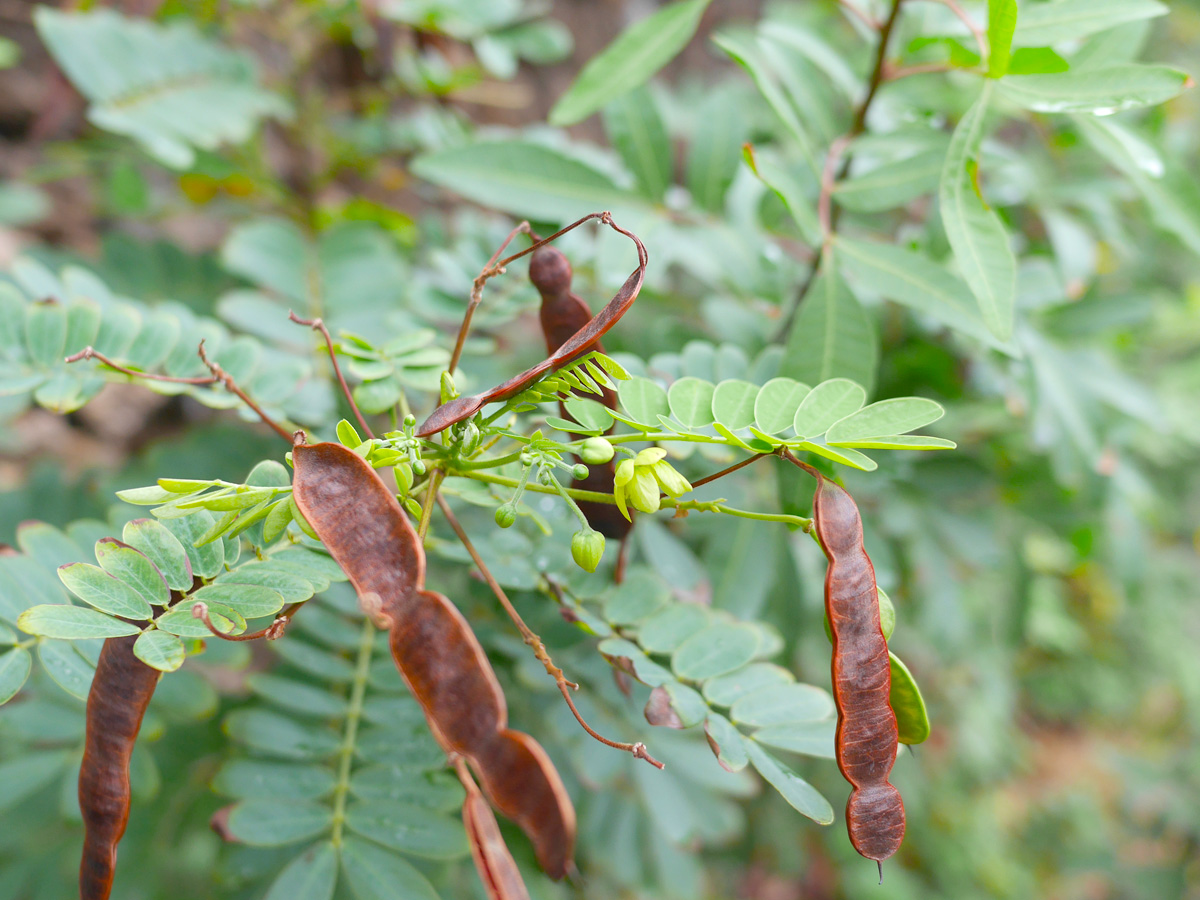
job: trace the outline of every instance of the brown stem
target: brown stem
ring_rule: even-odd
[[[845,178],[849,170],[851,156],[843,153],[845,146],[865,130],[867,115],[881,85],[884,81],[887,67],[886,56],[891,35],[898,19],[903,0],[894,0],[888,17],[879,28],[879,37],[874,66],[866,94],[856,109],[850,128],[846,134],[835,141],[826,160],[826,170],[839,142],[844,142],[836,154],[841,157],[841,164],[838,168],[836,178],[830,180],[822,173],[821,197],[826,207],[832,206],[830,200],[834,183]],[[818,256],[800,288],[776,335],[777,343],[786,340],[799,309],[816,279],[821,263]],[[836,228],[841,207],[831,207],[821,222],[826,241]]]
[[[710,475],[691,483],[694,489],[695,488],[714,481],[772,454],[763,453],[759,453],[735,464]]]
[[[511,231],[474,280],[469,302],[459,329],[454,349],[446,370],[453,374],[459,363],[474,313],[481,301],[484,286],[491,277],[503,273],[504,269],[503,265],[495,265],[496,261],[507,246],[519,233],[531,234],[531,227],[529,221],[523,221]]]
[[[274,640],[282,636],[290,619],[300,607],[299,603],[293,604],[287,609],[280,613],[269,626],[258,631],[236,635],[229,634],[219,631],[212,622],[208,610],[207,604],[202,601],[196,601],[192,607],[192,616],[201,620],[214,636],[223,640],[235,642],[251,641],[263,638],[270,640]]]
[[[375,436],[355,401],[341,370],[335,352],[330,333],[321,318],[303,319],[297,316],[294,312],[289,310],[289,320],[297,324],[310,327],[319,331],[323,336],[334,371],[342,391],[352,410],[359,424],[370,439]]]
[[[215,383],[218,379],[215,375],[194,377],[178,377],[142,372],[125,367],[115,362],[89,345],[82,350],[65,358],[65,362],[69,364],[88,359],[95,359],[104,365],[126,375],[147,380],[196,385],[206,385]]]
[[[205,340],[201,340],[198,349],[198,354],[203,362],[213,375],[215,381],[220,382],[224,388],[236,396],[258,415],[260,419],[291,445],[293,441],[292,433],[283,428],[265,413],[257,403],[237,385],[234,379],[215,362],[209,359],[204,347]]]
[[[643,759],[661,770],[665,765],[652,757],[641,742],[633,743],[615,742],[600,735],[591,728],[582,717],[570,696],[570,689],[578,690],[579,685],[566,679],[561,669],[554,663],[540,638],[528,627],[482,559],[465,531],[444,498],[437,496],[437,502],[451,527],[479,570],[485,581],[521,634],[525,643],[530,647],[547,672],[555,681],[573,715],[588,734],[602,743],[613,748],[629,752],[636,758]]]
[[[780,447],[777,453],[780,457],[788,461],[807,472],[815,478],[820,479],[824,477],[821,472],[811,465],[798,459],[790,450],[785,447]]]

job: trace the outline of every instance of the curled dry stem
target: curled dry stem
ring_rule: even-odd
[[[227,634],[218,630],[212,621],[206,603],[202,601],[196,601],[192,607],[192,616],[203,621],[213,636],[227,641],[236,642],[251,641],[260,639],[275,640],[282,636],[291,618],[299,608],[301,604],[293,604],[277,616],[270,625],[257,631],[238,635]]]
[[[498,257],[518,234],[532,234],[530,223],[524,220],[511,231],[480,272],[473,281],[470,299],[458,332],[455,345],[446,370],[453,374],[459,363],[474,313],[481,302],[483,289],[489,279],[504,272],[504,264],[496,265]]]
[[[375,436],[354,399],[339,365],[330,333],[321,318],[305,319],[298,317],[293,311],[289,310],[289,320],[297,324],[309,327],[320,332],[325,342],[327,350],[334,372],[344,396],[348,402],[357,420],[367,437],[374,438]]]
[[[530,647],[549,675],[554,679],[570,710],[583,729],[596,740],[612,748],[629,752],[636,758],[643,759],[661,770],[665,765],[651,756],[642,742],[632,743],[616,742],[602,736],[588,725],[576,707],[570,695],[572,690],[578,690],[579,685],[566,679],[561,668],[554,663],[540,637],[528,627],[486,565],[445,499],[439,496],[437,502],[451,527],[479,570],[485,581],[521,634],[524,641]]]
[[[65,363],[70,364],[83,360],[95,359],[105,366],[123,374],[133,377],[148,380],[201,386],[215,383],[219,380],[215,375],[194,377],[177,377],[139,371],[120,365],[92,347],[88,346],[82,350],[65,358]]]
[[[719,471],[691,483],[693,489],[717,480],[759,460],[771,454],[759,453]]]
[[[277,423],[244,391],[237,384],[233,377],[223,370],[219,364],[209,358],[205,349],[205,341],[201,339],[197,351],[201,360],[210,371],[215,382],[219,382],[224,388],[235,395],[253,411],[261,420],[291,445],[292,441],[292,434]]]

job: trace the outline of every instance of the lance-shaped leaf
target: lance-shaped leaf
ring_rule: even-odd
[[[1005,98],[1027,109],[1047,113],[1082,113],[1109,114],[1127,109],[1160,104],[1180,94],[1192,82],[1187,73],[1167,66],[1129,64],[1102,68],[1044,74],[1010,75],[1001,82],[1001,90]]]
[[[828,252],[820,262],[821,270],[803,302],[789,334],[780,374],[812,384],[839,377],[856,380],[869,391],[874,382],[879,350],[878,338],[872,318],[849,290],[835,266],[834,254]]]
[[[139,627],[92,609],[65,605],[38,605],[26,610],[17,620],[18,627],[25,632],[45,637],[73,640],[80,639],[119,637],[138,633]]]

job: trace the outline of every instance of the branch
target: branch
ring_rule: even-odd
[[[369,439],[375,436],[355,401],[340,368],[335,352],[330,333],[321,318],[306,319],[298,318],[293,311],[289,310],[289,320],[297,324],[310,327],[314,330],[318,330],[323,336],[334,371],[342,391],[352,410],[358,422]]]
[[[201,340],[197,351],[202,361],[212,374],[215,381],[220,382],[224,388],[234,394],[244,403],[258,415],[261,420],[271,428],[291,445],[292,441],[292,433],[284,429],[270,417],[264,411],[256,402],[237,385],[235,380],[215,362],[209,359],[204,347],[205,340]]]
[[[573,715],[586,732],[596,740],[612,748],[629,752],[636,758],[644,759],[659,769],[664,768],[664,764],[652,757],[641,742],[633,743],[616,742],[604,737],[593,730],[581,716],[570,695],[570,689],[578,690],[579,685],[566,679],[561,669],[554,664],[540,637],[531,630],[517,611],[476,550],[462,526],[444,498],[438,496],[437,502],[451,527],[481,573],[485,581],[521,634],[526,644],[531,647],[536,658],[542,663],[548,674],[552,677]]]

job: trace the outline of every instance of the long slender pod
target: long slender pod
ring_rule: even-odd
[[[514,860],[504,841],[494,814],[460,758],[455,764],[457,772],[466,792],[463,808],[463,820],[474,861],[489,900],[529,900],[529,894]]]
[[[444,595],[424,589],[424,553],[416,533],[393,494],[364,459],[339,443],[305,444],[300,434],[293,448],[295,503],[354,585],[367,612],[388,631],[393,661],[424,712],[432,733],[449,755],[465,757],[475,769],[492,804],[521,827],[533,843],[540,863],[551,877],[561,877],[571,868],[575,833],[575,813],[557,772],[540,746],[529,736],[507,728],[507,705],[491,664],[465,618]]]
[[[853,788],[846,807],[847,825],[852,846],[863,856],[881,863],[895,853],[902,841],[906,825],[903,804],[898,790],[888,780],[897,752],[898,732],[896,718],[889,703],[890,671],[888,647],[881,628],[875,572],[864,547],[862,521],[857,507],[849,492],[812,469],[819,479],[813,507],[816,531],[828,560],[825,588],[826,608],[833,636],[832,682],[838,713],[835,747],[838,766]]]
[[[136,635],[107,639],[102,648],[87,700],[85,745],[79,780],[78,793],[85,831],[80,870],[80,900],[109,900],[114,876],[118,844],[126,829],[130,807],[129,762],[144,714],[162,673],[138,660],[132,653]]]
[[[539,317],[548,353],[552,354],[586,326],[592,312],[583,299],[571,291],[572,269],[565,255],[553,247],[543,245],[531,256],[529,272],[531,280],[541,296]],[[632,527],[632,522],[624,517],[614,505],[581,500],[578,505],[592,527],[608,537],[623,539]],[[574,485],[581,489],[602,493],[613,493],[615,470],[612,460],[606,463],[589,464],[589,476]],[[617,396],[615,391],[605,388],[600,401],[610,408],[617,409]],[[598,339],[580,349],[580,354],[605,349]],[[568,417],[564,408],[563,417]]]

